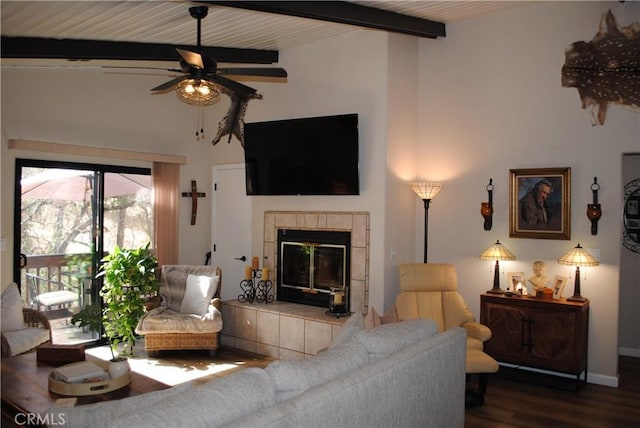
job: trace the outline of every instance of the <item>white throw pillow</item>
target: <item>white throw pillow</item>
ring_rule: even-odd
[[[21,330],[25,328],[23,316],[21,296],[15,283],[11,283],[2,293],[1,298],[1,327],[2,331],[10,331]]]
[[[189,274],[186,281],[186,288],[180,309],[180,313],[197,314],[201,315],[207,313],[210,302],[217,289],[219,281],[219,276],[209,277],[211,276],[201,276]]]

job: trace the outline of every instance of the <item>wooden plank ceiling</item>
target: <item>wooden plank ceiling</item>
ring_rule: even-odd
[[[429,38],[446,37],[446,24],[524,5],[529,2],[483,1],[361,1],[341,2],[278,1],[256,2],[203,1],[199,2],[174,1],[19,1],[3,0],[1,4],[2,66],[26,64],[44,64],[48,61],[86,61],[90,60],[169,61],[179,60],[175,47],[190,48],[196,45],[197,24],[187,10],[194,5],[206,5],[209,9],[208,16],[202,20],[201,37],[203,50],[220,62],[269,64],[277,62],[279,50],[298,46],[364,28],[408,34]]]

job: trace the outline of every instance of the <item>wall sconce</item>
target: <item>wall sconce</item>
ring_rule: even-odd
[[[492,226],[493,203],[492,202],[492,193],[494,189],[492,182],[492,178],[491,177],[489,183],[486,187],[488,194],[488,202],[481,202],[481,214],[484,219],[484,230],[491,230]]]
[[[576,266],[574,289],[574,295],[566,299],[569,301],[585,302],[589,300],[581,296],[580,283],[580,266],[596,266],[600,264],[593,256],[584,249],[579,244],[570,250],[570,251],[557,260],[559,264],[565,265]]]
[[[598,190],[600,189],[600,185],[597,182],[597,177],[594,177],[594,183],[590,186],[593,194],[593,203],[587,205],[587,211],[586,213],[588,218],[591,222],[591,235],[597,235],[598,227],[598,221],[601,217],[602,213],[600,204],[598,202]]]
[[[428,230],[428,212],[430,201],[444,188],[443,184],[436,182],[414,182],[410,185],[413,190],[424,202],[425,214],[424,237],[424,263],[427,263]]]
[[[493,289],[487,291],[487,293],[496,294],[501,294],[505,292],[500,287],[499,261],[515,260],[516,257],[505,247],[497,239],[496,243],[479,255],[481,260],[491,261],[495,260]]]

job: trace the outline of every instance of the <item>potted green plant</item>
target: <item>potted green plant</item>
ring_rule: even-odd
[[[100,334],[102,329],[103,314],[101,306],[98,302],[85,307],[71,318],[71,323],[81,328],[85,327],[94,332]],[[112,341],[110,337],[105,334],[112,357],[109,362],[108,369],[110,376],[114,378],[121,376],[130,369],[127,358],[121,356],[117,356],[114,352]]]
[[[123,344],[122,354],[131,355],[135,341],[135,328],[139,320],[144,314],[146,300],[157,293],[159,288],[158,269],[158,262],[148,243],[145,247],[133,249],[122,249],[116,246],[112,252],[103,258],[101,270],[97,276],[105,278],[100,293],[104,302],[102,313],[102,320],[106,335],[110,340],[112,346]]]
[[[104,337],[107,338],[112,355],[112,361],[116,361],[120,356],[131,355],[135,344],[135,328],[140,318],[144,314],[145,304],[148,298],[155,295],[159,288],[157,259],[148,245],[135,249],[122,249],[116,246],[112,253],[103,258],[101,269],[97,277],[104,277],[104,282],[99,294],[103,297],[104,307],[97,303],[87,306],[71,318],[72,323],[80,327],[85,327],[100,334],[104,325]],[[113,350],[120,344],[124,345],[116,357]]]

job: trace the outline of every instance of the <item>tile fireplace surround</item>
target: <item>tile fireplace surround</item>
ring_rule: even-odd
[[[242,303],[235,301],[227,301],[222,304],[224,324],[220,344],[281,359],[295,359],[313,355],[328,345],[346,319],[325,315],[325,308],[276,301],[272,304]],[[342,231],[351,232],[351,263],[350,308],[352,313],[358,311],[366,315],[368,308],[369,274],[369,214],[364,212],[265,211],[264,216],[264,238],[263,245],[264,265],[274,272],[277,265],[277,229],[289,229],[327,231]],[[275,284],[276,278],[272,278]]]

